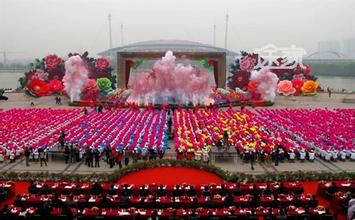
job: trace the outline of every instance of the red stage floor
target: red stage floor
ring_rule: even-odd
[[[137,185],[147,184],[151,183],[172,185],[184,183],[191,184],[196,184],[217,183],[215,184],[223,183],[222,179],[216,175],[208,172],[196,169],[179,167],[161,167],[159,168],[155,168],[142,170],[138,172],[132,173],[120,179],[117,183],[129,183]]]

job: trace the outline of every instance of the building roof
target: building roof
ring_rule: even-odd
[[[146,41],[134,43],[114,48],[98,53],[98,55],[104,56],[108,56],[111,54],[119,52],[164,52],[170,50],[174,52],[226,52],[226,57],[234,57],[240,54],[223,48],[217,47],[210,45],[197,42],[190,41],[174,40],[157,40],[155,41]]]

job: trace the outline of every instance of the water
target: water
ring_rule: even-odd
[[[338,91],[340,91],[343,89],[347,90],[348,91],[355,91],[355,76],[347,76],[343,77],[337,76],[330,76],[318,75],[318,80],[320,83],[321,87],[325,89],[328,87],[331,89]]]
[[[18,72],[8,73],[4,73],[0,72],[0,88],[6,88],[15,89],[19,87],[20,85],[20,83],[18,81],[19,78],[25,75],[23,74],[25,73]]]
[[[339,91],[343,89],[344,89],[348,91],[355,91],[355,76],[348,76],[344,77],[336,76],[328,76],[318,75],[318,80],[320,83],[321,87],[326,89],[328,87],[335,90]],[[15,89],[20,85],[18,81],[19,78],[25,74],[21,73],[1,73],[0,71],[0,88],[10,88]]]

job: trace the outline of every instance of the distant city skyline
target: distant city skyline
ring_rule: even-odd
[[[318,42],[323,41],[355,38],[355,0],[344,0],[340,2],[331,0],[320,1],[316,0],[242,0],[234,1],[222,0],[216,1],[190,0],[156,0],[152,1],[134,0],[18,0],[0,0],[0,63],[2,59],[2,51],[7,50],[7,59],[31,59],[53,53],[63,56],[70,52],[81,52],[88,51],[93,56],[109,48],[108,14],[111,13],[112,31],[112,47],[121,46],[121,23],[123,27],[125,44],[153,40],[188,40],[213,45],[215,40],[217,47],[225,47],[225,19],[227,10],[229,15],[228,36],[228,49],[237,52],[241,50],[251,51],[270,43],[282,47],[293,45],[304,48],[309,54],[318,50]],[[216,25],[216,34],[214,38],[214,25]]]

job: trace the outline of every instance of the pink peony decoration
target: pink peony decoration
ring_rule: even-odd
[[[294,94],[296,91],[296,90],[293,86],[292,82],[288,80],[283,80],[279,82],[278,85],[277,93],[280,94],[287,96]]]
[[[250,56],[245,56],[247,57],[242,57],[240,60],[240,69],[244,71],[251,72],[254,68],[256,64],[256,59]]]
[[[104,58],[100,58],[96,59],[96,66],[97,70],[98,70],[102,71],[107,69],[107,67],[108,69],[110,65],[108,60]]]
[[[58,56],[54,54],[50,55],[49,55],[44,58],[45,63],[45,67],[49,70],[53,70],[60,67],[61,63],[62,63],[62,59]]]
[[[31,78],[32,79],[38,79],[42,81],[47,81],[49,76],[49,74],[40,69],[36,69],[34,73]]]

